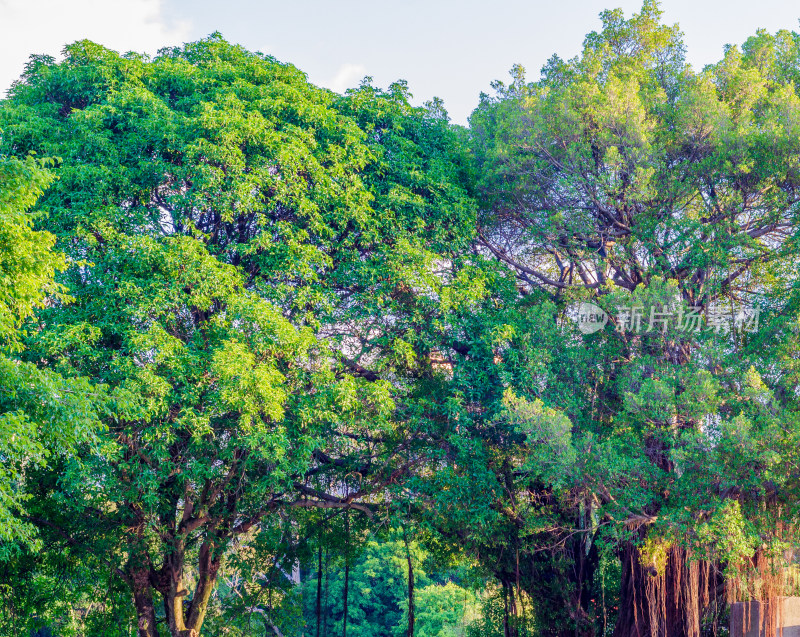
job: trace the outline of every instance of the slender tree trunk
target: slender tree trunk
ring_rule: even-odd
[[[606,637],[605,636],[607,632],[608,622],[608,617],[605,594],[606,587],[605,584],[605,572],[604,569],[601,573],[601,592],[602,614],[602,626],[601,633],[602,637]]]
[[[407,557],[408,573],[408,618],[407,637],[413,637],[414,633],[415,615],[414,588],[414,574],[409,542],[404,527],[403,534]]]
[[[343,637],[347,637],[348,602],[349,590],[349,560],[347,556],[345,556],[345,567],[344,582],[343,605]]]
[[[348,605],[349,589],[349,510],[345,510],[345,572],[344,583],[343,606],[343,637],[347,636]]]
[[[511,630],[509,614],[508,591],[508,587],[504,579],[502,582],[504,609],[503,627],[504,629],[504,637],[512,637]]]
[[[329,599],[330,554],[329,550],[325,550],[325,574],[324,597],[323,629],[323,637],[328,637],[328,617],[330,612]]]
[[[571,613],[575,626],[572,634],[577,637],[595,637],[595,621],[590,613],[593,602],[593,595],[592,586],[599,562],[599,556],[596,545],[591,542],[591,538],[587,534],[576,536],[573,540],[573,553],[575,557],[571,577],[574,588],[574,593],[570,601],[571,605]]]
[[[316,601],[316,637],[321,637],[322,607],[322,544],[320,543],[318,550],[317,588]]]
[[[518,637],[519,632],[518,617],[517,600],[513,583],[510,580],[507,584],[508,596],[509,633],[510,637]]]
[[[523,619],[525,615],[524,603],[520,593],[520,571],[519,538],[517,535],[515,545],[515,589],[517,604],[521,605],[522,613],[521,612]],[[515,606],[515,614],[517,614],[516,610]]]

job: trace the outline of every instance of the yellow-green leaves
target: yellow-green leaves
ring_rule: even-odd
[[[221,401],[221,407],[239,414],[241,424],[247,431],[254,423],[254,419],[266,418],[272,421],[278,421],[283,417],[286,394],[284,386],[284,378],[272,362],[258,362],[255,355],[243,344],[229,339],[214,353],[210,370],[218,379],[218,389]]]
[[[102,403],[102,387],[92,389],[84,379],[66,380],[51,370],[41,369],[17,357],[24,356],[25,323],[37,309],[61,305],[70,300],[63,286],[54,281],[56,274],[67,266],[65,255],[53,250],[55,237],[47,232],[34,230],[35,216],[30,210],[53,178],[52,174],[30,156],[22,160],[0,156],[0,460],[0,559],[14,540],[36,546],[36,537],[33,527],[19,518],[28,499],[25,478],[29,471],[44,464],[47,458],[70,453],[76,444],[90,440],[97,424],[95,407]]]
[[[526,455],[521,459],[521,468],[543,476],[548,481],[563,487],[569,484],[570,467],[576,463],[577,456],[572,437],[572,424],[568,417],[562,412],[548,407],[539,400],[529,401],[516,395],[510,388],[504,392],[503,404],[504,408],[503,416],[513,430],[525,436]]]
[[[729,569],[734,570],[745,566],[745,560],[751,558],[760,544],[760,540],[746,520],[739,502],[732,499],[724,499],[716,507],[708,518],[699,524],[696,531],[699,538],[708,548],[712,554],[726,564]]]
[[[52,174],[30,156],[23,161],[0,155],[0,352],[20,349],[21,325],[37,308],[42,306],[50,294],[52,303],[66,299],[63,287],[53,282],[56,272],[66,267],[65,255],[52,251],[56,239],[51,233],[33,230],[34,217],[29,211],[53,178]]]

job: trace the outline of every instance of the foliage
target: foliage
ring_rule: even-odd
[[[597,566],[591,547],[595,534],[617,545],[623,564],[620,614],[616,635],[651,629],[663,634],[696,634],[674,608],[701,616],[704,602],[681,583],[698,576],[700,589],[718,595],[719,582],[694,570],[698,559],[705,574],[730,559],[740,561],[775,543],[785,546],[787,528],[777,521],[793,506],[796,484],[784,459],[796,426],[796,386],[777,399],[763,379],[784,377],[772,357],[763,355],[764,339],[741,328],[723,329],[719,318],[742,306],[775,311],[774,326],[786,322],[785,292],[796,284],[790,265],[798,252],[796,136],[792,128],[800,102],[787,68],[797,65],[797,35],[759,33],[741,48],[729,47],[722,62],[697,72],[686,65],[680,30],[661,24],[659,4],[645,1],[641,12],[626,20],[621,11],[602,12],[603,29],[586,37],[582,54],[571,61],[551,58],[537,82],[526,82],[522,67],[513,68],[511,84],[495,83],[496,97],[483,96],[471,120],[476,158],[481,169],[482,205],[478,220],[479,247],[513,272],[522,298],[549,299],[562,308],[575,301],[590,299],[610,315],[605,329],[587,336],[563,326],[564,338],[548,347],[570,380],[559,381],[560,369],[506,380],[514,394],[526,392],[572,424],[571,438],[579,459],[538,486],[523,481],[507,498],[517,508],[522,498],[542,518],[558,503],[563,517],[549,524],[550,545],[558,545],[569,527],[587,530],[580,547],[562,546],[561,554],[591,579]],[[696,332],[672,322],[652,325],[653,312],[676,316],[688,305],[703,314]],[[578,630],[592,633],[592,604],[586,596],[571,601]],[[646,311],[640,330],[625,317],[625,307]],[[670,599],[666,609],[644,595],[647,586]],[[647,584],[651,562],[658,584]],[[532,525],[530,513],[518,525]]]
[[[51,370],[38,368],[19,359],[26,333],[25,325],[39,307],[68,302],[69,298],[54,280],[56,272],[67,267],[64,255],[54,251],[55,237],[49,232],[33,229],[35,216],[29,211],[54,177],[45,164],[30,156],[20,159],[0,155],[0,329],[0,503],[0,559],[7,557],[20,543],[35,544],[37,540],[34,527],[24,519],[24,502],[30,498],[23,481],[30,468],[44,465],[50,458],[69,452],[76,443],[92,436],[96,422],[92,397],[93,391],[84,379],[66,380]]]
[[[0,591],[6,632],[52,627],[60,634],[164,636],[303,634],[407,635],[450,637],[469,635],[696,635],[719,630],[731,598],[772,600],[789,589],[787,557],[797,548],[800,288],[796,272],[800,233],[800,35],[760,32],[702,71],[688,67],[680,29],[662,23],[659,4],[647,0],[637,15],[607,10],[575,59],[551,58],[534,82],[519,68],[481,99],[467,130],[449,125],[441,100],[416,108],[404,81],[380,90],[368,79],[342,96],[314,86],[293,66],[227,43],[219,34],[154,56],[121,55],[86,40],[66,47],[63,61],[36,56],[0,108],[0,457]],[[598,306],[609,322],[589,335],[572,323],[571,308],[584,301]],[[741,306],[762,312],[757,331],[744,329]]]
[[[48,227],[71,262],[60,280],[75,301],[51,305],[38,313],[39,329],[28,337],[28,358],[69,378],[85,377],[110,391],[103,438],[60,466],[61,478],[39,507],[54,542],[77,543],[107,556],[111,576],[120,578],[133,594],[141,635],[154,636],[162,619],[173,636],[200,630],[211,605],[220,570],[233,553],[266,550],[258,534],[287,509],[353,508],[369,515],[377,502],[358,504],[407,463],[397,454],[408,444],[393,415],[403,390],[384,379],[415,375],[422,345],[413,339],[441,305],[481,291],[451,260],[451,281],[435,276],[445,250],[458,249],[470,236],[471,200],[457,179],[461,171],[446,124],[408,105],[406,93],[394,86],[387,94],[367,85],[344,98],[310,85],[296,68],[231,45],[216,34],[205,40],[162,52],[154,59],[117,54],[85,40],[66,47],[64,61],[43,60],[31,65],[0,113],[4,151],[21,155],[33,152],[59,157],[57,180],[41,201]],[[153,601],[153,593],[163,596],[165,617]]]

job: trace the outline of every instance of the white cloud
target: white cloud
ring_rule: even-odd
[[[321,83],[325,86],[337,92],[341,93],[350,88],[356,87],[367,73],[366,67],[360,64],[344,63],[337,71],[333,79],[327,82]]]
[[[0,0],[0,94],[4,94],[12,82],[18,78],[31,54],[48,54],[57,57],[66,44],[82,39],[90,39],[109,48],[123,52],[132,50],[152,54],[162,47],[181,43],[189,38],[189,22],[168,23],[163,13],[163,0]]]

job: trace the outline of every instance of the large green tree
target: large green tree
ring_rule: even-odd
[[[409,106],[406,87],[398,83],[385,92],[367,85],[345,97],[311,86],[296,68],[231,45],[217,36],[163,52],[152,60],[133,54],[121,56],[86,40],[66,47],[64,61],[35,57],[0,111],[3,151],[21,156],[31,151],[61,158],[55,170],[59,178],[42,199],[50,230],[72,262],[61,279],[75,302],[45,308],[28,343],[30,357],[69,377],[85,376],[109,389],[102,442],[59,466],[60,478],[41,494],[43,525],[66,545],[103,555],[109,571],[132,591],[140,637],[155,637],[162,619],[171,636],[199,635],[224,561],[234,551],[273,550],[258,540],[262,528],[289,528],[281,520],[286,510],[344,508],[370,514],[375,502],[359,502],[383,485],[408,472],[418,460],[407,451],[414,437],[397,424],[395,413],[405,377],[414,377],[426,351],[416,334],[453,295],[480,293],[480,282],[465,274],[439,275],[456,264],[446,256],[469,242],[474,206],[459,182],[462,170],[449,127],[437,113]]]
[[[617,635],[697,635],[718,606],[723,569],[732,598],[739,594],[746,564],[764,565],[780,541],[789,541],[797,486],[792,447],[797,432],[796,385],[776,399],[766,383],[784,377],[782,363],[751,346],[755,337],[742,328],[723,330],[719,319],[734,306],[776,310],[786,307],[769,292],[792,288],[798,248],[798,123],[800,104],[794,80],[800,67],[796,33],[758,34],[741,49],[729,46],[722,61],[697,73],[686,64],[680,30],[661,24],[658,3],[648,2],[629,20],[619,11],[602,12],[603,30],[587,36],[582,54],[569,62],[552,57],[538,82],[526,82],[522,68],[514,68],[512,84],[496,84],[497,98],[485,96],[471,119],[484,196],[479,221],[479,250],[497,259],[516,278],[520,296],[540,304],[545,298],[561,307],[572,301],[591,299],[611,316],[605,329],[589,336],[575,332],[551,351],[571,378],[543,368],[539,374],[506,378],[512,392],[504,418],[531,442],[563,443],[575,459],[533,489],[527,479],[520,486],[532,520],[552,514],[551,493],[570,515],[549,526],[554,543],[572,527],[583,537],[581,550],[570,550],[572,565],[584,562],[599,524],[617,547],[622,569]],[[674,323],[683,307],[703,316],[699,333]],[[592,634],[586,598],[570,612],[580,631]],[[502,364],[517,362],[526,338],[518,333]],[[624,308],[644,307],[643,329],[637,333]],[[531,465],[512,461],[508,470],[516,479],[529,473]],[[674,317],[647,330],[650,310]],[[521,491],[508,488],[512,503]],[[596,563],[582,572],[591,579]]]

